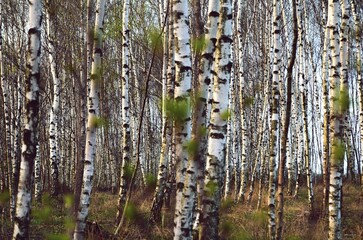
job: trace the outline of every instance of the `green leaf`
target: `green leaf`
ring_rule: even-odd
[[[146,177],[146,187],[149,189],[155,189],[157,182],[157,181],[156,177],[152,174],[147,174]]]
[[[346,87],[344,85],[340,91],[339,103],[340,107],[340,114],[342,114],[346,113],[349,109],[350,102],[349,97],[349,89]]]
[[[155,49],[155,53],[159,55],[163,54],[163,39],[161,34],[161,30],[155,27],[151,27],[149,30],[148,34],[148,38],[150,42],[151,46],[151,49]]]
[[[184,148],[185,147],[189,155],[193,155],[192,156],[198,153],[199,145],[199,144],[195,139],[191,139],[191,140],[186,143],[185,144]]]
[[[230,119],[232,115],[232,112],[228,109],[222,112],[221,113],[220,115],[222,120],[226,121]]]
[[[131,221],[136,220],[136,219],[138,215],[138,211],[136,207],[133,203],[128,203],[128,205],[126,207],[125,211],[125,215],[126,219],[127,219]]]
[[[204,126],[200,126],[198,130],[198,134],[203,137],[207,135],[208,131],[208,129]]]
[[[106,118],[100,117],[92,117],[90,121],[91,122],[91,126],[95,128],[104,127],[107,129],[109,125],[109,123]]]
[[[346,151],[344,142],[340,139],[335,139],[334,141],[333,139],[332,152],[332,163],[335,164],[339,165],[343,163]]]
[[[190,102],[188,97],[182,97],[178,99],[165,99],[164,103],[165,105],[166,116],[174,121],[178,125],[183,124],[190,110]]]
[[[193,52],[195,52],[197,54],[201,54],[205,49],[207,45],[206,42],[205,36],[203,35],[197,38],[192,38],[191,41]]]
[[[44,223],[49,221],[52,213],[52,210],[50,206],[43,206],[42,208],[38,209],[34,209],[32,214],[35,220],[39,223]]]
[[[63,197],[64,203],[65,208],[67,209],[71,209],[73,205],[74,201],[74,196],[70,194],[68,194]]]
[[[127,179],[131,179],[133,173],[135,168],[133,164],[132,166],[132,164],[127,162],[126,164],[125,162],[124,171],[125,176]]]
[[[214,181],[209,181],[205,186],[205,190],[206,196],[210,197],[214,195],[218,189],[218,183]]]

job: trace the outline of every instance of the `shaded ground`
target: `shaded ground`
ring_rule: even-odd
[[[314,206],[316,210],[312,218],[308,213],[307,190],[302,188],[297,199],[287,196],[285,202],[285,212],[284,239],[304,239],[315,240],[327,239],[328,229],[327,218],[322,218],[321,207],[323,187],[318,185],[315,189],[315,200],[318,204]],[[264,201],[261,210],[256,211],[257,197],[255,194],[250,204],[235,204],[230,200],[224,201],[221,208],[220,231],[221,239],[234,239],[238,240],[249,239],[267,239],[267,205]],[[31,223],[31,239],[68,239],[74,227],[74,222],[71,217],[72,197],[68,195],[59,199],[51,199],[44,196],[42,206],[34,205],[32,212],[34,217]],[[150,225],[147,220],[152,200],[152,191],[143,192],[139,191],[135,195],[126,215],[127,221],[118,239],[172,239],[173,217],[173,210],[166,211],[163,218],[163,223],[159,225]],[[112,195],[108,193],[97,192],[93,194],[87,228],[88,232],[88,239],[111,239],[115,228],[114,219],[116,215],[117,195]],[[343,227],[344,239],[363,239],[363,201],[360,187],[346,183],[343,192]],[[1,220],[2,235],[0,239],[10,239],[10,225],[8,221]],[[266,195],[262,198],[266,201]]]

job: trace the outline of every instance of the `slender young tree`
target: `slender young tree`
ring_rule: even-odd
[[[211,115],[209,126],[207,158],[205,174],[205,188],[202,203],[202,210],[200,235],[200,239],[218,239],[219,210],[222,193],[223,179],[222,179],[226,154],[226,146],[227,122],[229,117],[228,102],[228,92],[232,66],[232,0],[220,0],[220,10],[215,57],[215,72],[213,84],[213,89]]]
[[[197,175],[199,171],[204,173],[205,159],[206,159],[205,154],[207,145],[205,132],[206,124],[206,112],[208,92],[209,85],[211,81],[211,72],[213,61],[213,54],[215,50],[216,36],[218,23],[219,9],[219,0],[211,0],[209,3],[209,11],[207,23],[207,30],[204,41],[205,41],[206,47],[201,55],[200,69],[198,77],[198,88],[195,98],[196,103],[192,120],[193,120],[193,126],[190,144],[194,145],[195,149],[189,152],[189,158],[182,198],[182,204],[183,202],[181,223],[183,235],[186,239],[192,239],[192,230],[193,220],[197,217],[195,213],[195,201],[197,198]]]
[[[152,204],[150,220],[158,223],[161,219],[161,211],[166,183],[168,171],[168,145],[170,145],[170,139],[168,139],[167,133],[170,127],[170,122],[167,116],[166,111],[167,89],[167,75],[168,53],[169,53],[168,46],[169,28],[167,27],[168,17],[169,0],[163,0],[164,2],[162,12],[163,10],[162,19],[164,20],[163,27],[163,52],[162,84],[162,137],[160,154],[159,163],[159,167],[157,179],[157,183]]]
[[[278,149],[278,128],[280,121],[279,116],[279,101],[280,97],[279,86],[280,69],[281,55],[281,44],[280,39],[281,35],[280,26],[281,13],[280,6],[280,0],[273,0],[273,23],[272,36],[273,58],[272,81],[272,107],[270,142],[270,154],[269,177],[269,189],[268,204],[269,208],[268,212],[269,218],[269,224],[268,228],[269,232],[269,239],[276,239],[275,205],[275,201],[276,183],[275,179],[276,173],[276,161]]]
[[[243,45],[243,36],[242,25],[241,23],[243,19],[243,15],[242,14],[243,10],[243,6],[244,0],[238,0],[237,20],[238,42],[238,55],[240,60],[239,65],[238,74],[240,87],[239,92],[240,110],[241,132],[241,184],[239,192],[238,201],[244,202],[245,194],[247,186],[247,162],[246,155],[247,143],[246,118],[244,109],[245,107],[245,80],[244,75],[243,60],[242,62],[245,47]]]
[[[52,176],[51,187],[51,196],[57,196],[59,192],[58,180],[59,172],[59,157],[58,134],[58,119],[59,105],[60,87],[60,83],[58,74],[58,70],[56,64],[56,53],[54,43],[55,39],[54,35],[55,33],[53,29],[53,20],[55,12],[54,11],[55,7],[54,5],[54,1],[50,0],[46,0],[46,12],[48,44],[49,61],[50,65],[53,82],[53,101],[50,112],[49,138],[50,150],[51,176]]]
[[[284,198],[284,176],[286,163],[288,143],[288,134],[290,125],[291,111],[292,86],[292,82],[293,68],[295,63],[297,48],[298,33],[297,10],[296,1],[294,0],[292,2],[293,33],[294,33],[293,37],[290,60],[289,61],[287,71],[287,81],[286,112],[285,117],[283,120],[284,122],[282,131],[281,142],[281,152],[279,164],[277,198],[278,203],[277,210],[278,208],[277,221],[277,230],[276,239],[282,239],[283,227]]]
[[[4,166],[11,161],[13,161],[12,164],[14,167],[14,162],[12,157],[11,144],[11,113],[9,105],[11,105],[10,99],[11,99],[10,93],[9,89],[10,85],[6,78],[5,79],[3,52],[3,34],[2,30],[3,18],[2,7],[3,3],[1,0],[0,5],[0,72],[0,76],[1,88],[2,92],[3,106],[5,130],[4,134],[6,143],[5,148],[5,153],[6,159],[3,159]],[[14,220],[15,210],[16,193],[17,191],[15,181],[16,177],[13,172],[11,178],[10,189],[9,187],[11,197],[10,198],[10,209],[11,219]],[[5,170],[4,172],[4,181],[5,179]],[[11,174],[8,171],[7,174]],[[5,186],[5,181],[3,183]]]
[[[188,154],[185,148],[186,144],[190,141],[191,133],[191,120],[190,97],[192,75],[191,54],[189,28],[189,12],[188,1],[184,0],[173,0],[173,9],[172,16],[174,19],[174,33],[176,50],[175,55],[175,90],[174,95],[175,103],[178,112],[178,116],[174,118],[175,147],[176,175],[176,201],[174,219],[174,239],[184,239],[184,233],[182,223],[183,214],[182,216],[183,207],[182,203],[185,174],[187,166]]]
[[[36,153],[39,111],[39,98],[40,60],[41,38],[42,0],[29,0],[29,9],[28,50],[28,57],[26,67],[26,81],[25,108],[24,127],[22,141],[22,149],[20,173],[17,197],[16,206],[16,211],[14,223],[13,239],[29,239],[30,209],[32,194],[32,180],[34,164]]]
[[[348,110],[342,108],[342,96],[347,89],[343,90],[340,81],[340,70],[341,62],[340,58],[339,23],[339,2],[334,0],[328,0],[328,18],[327,27],[329,30],[331,57],[331,64],[329,64],[330,97],[330,116],[331,152],[329,196],[329,239],[333,240],[342,239],[341,210],[341,196],[342,180],[344,156],[344,151],[342,121],[343,111]]]
[[[362,41],[361,30],[360,19],[358,9],[358,5],[356,1],[351,1],[352,15],[353,15],[355,32],[355,41],[357,54],[356,59],[357,57],[357,81],[359,88],[359,104],[360,112],[359,110],[360,132],[360,143],[361,147],[360,156],[359,158],[362,162],[363,158],[363,153],[362,148],[363,150],[363,88],[362,67],[362,58],[361,60],[362,52]],[[362,186],[363,180],[363,176],[362,174],[360,181],[361,186]]]
[[[101,78],[102,41],[103,35],[103,23],[105,8],[105,0],[98,0],[96,6],[95,15],[94,42],[93,59],[91,69],[90,90],[88,100],[88,111],[87,122],[86,143],[83,177],[83,182],[81,195],[79,208],[77,216],[74,234],[74,239],[84,239],[86,220],[88,216],[94,171],[94,164],[96,149],[96,131],[100,123],[98,113],[99,115],[99,89]]]
[[[84,44],[82,44],[83,52],[82,76],[80,84],[80,94],[81,92],[80,101],[80,108],[79,135],[78,139],[79,143],[77,147],[77,161],[75,177],[74,190],[74,212],[75,218],[77,217],[80,198],[82,186],[83,172],[84,165],[83,158],[85,149],[86,139],[86,108],[87,102],[86,98],[89,92],[87,88],[91,79],[90,78],[91,61],[92,53],[92,47],[93,39],[91,39],[91,17],[92,13],[91,8],[91,0],[87,0],[86,6],[85,7],[84,0],[81,0],[82,17],[81,21],[82,23],[82,27],[87,29],[82,31],[82,33]],[[83,14],[84,10],[82,9],[86,7],[87,11],[86,20]],[[86,37],[83,36],[86,35]]]
[[[323,194],[323,213],[326,214],[328,213],[329,189],[329,166],[330,161],[329,140],[329,118],[330,113],[329,108],[329,88],[327,78],[327,65],[330,53],[329,48],[328,50],[329,44],[329,39],[330,33],[326,23],[325,16],[327,11],[325,6],[323,10],[323,23],[325,23],[324,32],[323,46],[322,67],[322,77],[323,99],[323,121],[322,125],[323,131],[323,139],[322,137],[323,145],[323,183],[324,187]],[[325,5],[323,1],[323,7]]]
[[[122,82],[122,117],[123,135],[122,146],[123,150],[122,157],[121,177],[120,182],[119,197],[117,209],[118,209],[116,219],[117,225],[121,218],[126,200],[127,191],[128,185],[128,180],[129,176],[127,174],[129,168],[130,168],[132,152],[131,151],[130,116],[129,118],[129,80],[130,76],[129,55],[129,32],[130,34],[129,25],[129,12],[130,4],[129,0],[125,0],[123,8],[123,26],[122,33],[123,37],[122,42],[122,70],[121,74]]]

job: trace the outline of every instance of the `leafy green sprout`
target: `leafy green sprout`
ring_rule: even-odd
[[[228,109],[224,111],[222,112],[221,112],[220,116],[223,121],[227,121],[227,120],[231,119],[232,115],[232,111],[231,113],[230,109]]]
[[[191,43],[193,51],[194,52],[197,54],[201,54],[205,49],[207,45],[206,42],[205,35],[201,35],[200,37],[194,38],[191,39]]]
[[[218,189],[218,183],[214,181],[209,181],[205,186],[205,190],[206,196],[210,197],[214,195]]]
[[[185,147],[189,155],[193,155],[192,156],[198,153],[199,145],[198,141],[196,139],[192,139],[186,143],[184,147]]]
[[[105,118],[101,117],[92,117],[90,123],[91,121],[91,126],[95,128],[105,127],[107,129],[109,125],[109,121]]]
[[[340,139],[335,139],[333,140],[332,151],[332,163],[336,164],[340,164],[343,163],[345,155],[345,151],[346,151],[344,142]]]
[[[185,120],[189,111],[190,111],[190,98],[185,96],[178,99],[171,99],[169,98],[164,100],[166,115],[167,117],[171,119],[175,122],[177,126],[183,123]]]
[[[339,107],[340,113],[341,114],[342,114],[346,113],[349,109],[350,102],[349,97],[349,90],[348,88],[344,86],[340,91],[339,98],[339,103],[340,109]]]

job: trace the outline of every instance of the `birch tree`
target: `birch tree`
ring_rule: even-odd
[[[22,141],[22,151],[21,160],[19,181],[16,205],[16,210],[14,222],[13,239],[25,239],[29,238],[29,230],[32,186],[31,181],[34,169],[34,160],[36,156],[37,136],[38,127],[39,99],[40,60],[41,34],[42,4],[42,0],[29,0],[29,9],[28,50],[28,57],[26,67],[26,79],[25,112],[24,125]]]
[[[207,31],[204,39],[206,46],[201,55],[200,69],[198,77],[198,90],[195,92],[196,96],[194,96],[196,103],[193,116],[193,126],[190,144],[195,149],[189,152],[188,171],[187,169],[182,198],[182,212],[181,223],[183,235],[186,239],[192,239],[192,230],[193,220],[197,217],[194,212],[195,202],[197,195],[197,176],[198,172],[204,172],[205,160],[205,154],[207,145],[205,132],[206,124],[206,111],[209,85],[211,81],[211,71],[214,60],[213,56],[215,49],[219,11],[219,0],[211,0],[209,3],[208,10]]]
[[[95,14],[94,43],[93,57],[91,69],[91,76],[89,90],[90,88],[88,99],[88,113],[87,120],[86,141],[84,165],[82,189],[79,208],[77,216],[74,234],[74,239],[84,239],[84,233],[89,210],[91,192],[92,190],[92,183],[94,172],[94,167],[96,144],[96,131],[99,126],[100,122],[98,114],[99,114],[99,87],[102,76],[101,75],[102,40],[103,34],[103,23],[105,8],[105,0],[97,0]]]
[[[159,222],[161,219],[161,209],[163,202],[164,192],[166,185],[167,176],[168,170],[168,145],[170,145],[170,139],[167,134],[170,129],[170,122],[167,116],[166,111],[167,89],[167,77],[168,53],[168,45],[169,29],[167,25],[168,19],[169,19],[168,14],[169,0],[164,0],[163,9],[162,19],[164,19],[163,28],[163,39],[163,56],[162,79],[162,143],[160,153],[159,165],[159,169],[157,179],[157,183],[152,204],[150,221]]]
[[[328,3],[328,18],[327,27],[329,30],[330,45],[331,53],[331,62],[329,66],[330,96],[330,117],[331,151],[330,176],[329,199],[329,239],[342,239],[341,212],[341,198],[342,176],[344,156],[344,151],[342,121],[343,111],[348,110],[341,108],[341,98],[342,96],[340,78],[340,68],[341,64],[339,47],[340,43],[339,38],[339,1],[329,0]]]
[[[217,36],[217,43],[215,53],[215,72],[213,84],[213,89],[211,115],[209,125],[208,141],[207,158],[205,174],[205,188],[202,203],[202,213],[201,220],[200,239],[218,239],[219,210],[222,193],[223,179],[222,179],[226,154],[227,121],[229,117],[228,102],[228,92],[232,66],[232,0],[222,0],[220,3],[220,9],[219,22]]]
[[[184,0],[173,0],[173,10],[172,15],[174,19],[174,34],[176,50],[175,55],[175,86],[174,97],[176,108],[174,119],[175,147],[176,175],[176,198],[174,220],[174,239],[183,239],[184,235],[182,223],[183,217],[182,213],[183,209],[182,203],[185,174],[187,166],[188,154],[185,148],[186,144],[190,141],[191,133],[191,120],[190,97],[192,75],[191,56],[189,25],[189,12],[188,1]]]
[[[58,78],[57,69],[55,55],[56,54],[55,49],[54,42],[55,42],[52,17],[53,18],[55,13],[54,10],[55,6],[53,0],[46,0],[46,5],[47,31],[48,41],[49,61],[51,69],[51,73],[53,81],[53,101],[50,113],[49,137],[50,151],[51,174],[52,178],[51,185],[51,196],[57,196],[59,192],[58,180],[59,170],[59,157],[58,134],[58,119],[59,105],[60,85],[59,76]]]
[[[122,115],[123,139],[122,144],[123,148],[121,174],[119,195],[118,206],[117,205],[118,210],[116,220],[118,224],[120,220],[123,212],[123,210],[126,201],[126,197],[128,185],[129,176],[127,174],[129,171],[131,161],[131,141],[130,128],[129,105],[129,79],[130,75],[129,58],[129,32],[130,32],[128,24],[129,22],[129,9],[130,5],[129,0],[125,0],[123,8],[123,24],[122,33],[123,37],[122,42],[122,70],[121,74],[122,82]]]
[[[297,47],[298,35],[297,8],[295,0],[293,0],[292,4],[293,32],[294,34],[292,43],[291,54],[287,70],[287,84],[286,109],[286,113],[285,117],[282,131],[281,144],[281,154],[279,163],[278,184],[278,204],[277,227],[277,232],[276,239],[282,239],[283,226],[284,198],[284,177],[286,161],[287,156],[288,140],[288,135],[290,124],[291,112],[292,90],[292,82],[293,68],[295,63]]]
[[[323,209],[324,213],[328,213],[329,189],[329,165],[330,161],[329,140],[329,124],[330,126],[329,120],[330,116],[329,105],[329,91],[327,77],[327,65],[329,57],[330,52],[328,48],[329,46],[329,41],[330,31],[326,23],[325,16],[327,11],[325,6],[323,10],[323,20],[325,24],[324,33],[323,45],[322,68],[322,77],[323,99],[323,121],[322,125],[323,131],[323,180],[324,189],[323,192]]]
[[[280,6],[280,0],[273,0],[273,25],[272,34],[273,58],[272,81],[272,109],[271,123],[270,144],[269,187],[268,205],[269,207],[268,213],[269,217],[269,224],[268,228],[269,232],[269,239],[276,239],[275,205],[275,200],[276,184],[275,180],[276,170],[276,162],[278,143],[278,128],[280,121],[279,116],[279,103],[280,95],[279,88],[280,66],[281,59],[280,24],[281,15]]]

